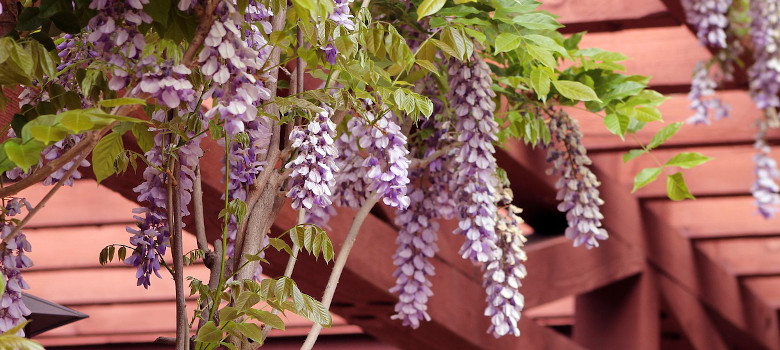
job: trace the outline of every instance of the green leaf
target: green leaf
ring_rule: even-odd
[[[635,109],[636,115],[637,120],[644,122],[658,121],[662,120],[662,116],[660,112],[657,108],[653,107],[640,107]]]
[[[443,7],[447,0],[423,0],[419,6],[417,10],[418,20],[422,19],[424,17],[435,14],[437,12]]]
[[[533,45],[526,45],[526,49],[529,55],[530,55],[536,59],[544,65],[550,68],[555,68],[557,65],[557,61],[551,53],[547,50],[543,48]]]
[[[243,322],[236,324],[236,329],[243,335],[257,343],[263,343],[263,338],[262,331],[257,324],[251,323]]]
[[[593,89],[579,82],[563,80],[552,81],[553,85],[559,93],[565,97],[575,101],[600,101]]]
[[[614,134],[623,138],[627,130],[628,126],[630,122],[630,118],[625,115],[616,113],[609,113],[603,120],[604,124],[609,131]]]
[[[634,185],[632,191],[632,193],[639,189],[656,180],[661,173],[662,168],[654,167],[652,168],[646,168],[639,172],[636,176],[634,180]]]
[[[26,172],[33,166],[38,164],[42,152],[45,147],[45,144],[36,140],[31,140],[23,143],[18,139],[11,139],[5,142],[4,147],[6,153],[9,159],[12,161]]]
[[[68,130],[64,128],[59,126],[45,125],[30,125],[29,128],[30,135],[35,139],[47,144],[61,140],[69,134]]]
[[[532,88],[536,91],[537,95],[540,100],[545,101],[546,97],[550,90],[550,85],[551,81],[546,72],[541,69],[537,67],[531,71],[531,82]]]
[[[61,11],[50,17],[53,24],[59,29],[66,33],[71,34],[76,34],[80,32],[81,28],[78,19],[73,12],[67,11]]]
[[[659,146],[664,142],[677,133],[680,128],[683,124],[682,122],[675,122],[665,127],[661,130],[652,138],[650,143],[647,146],[648,149],[653,149]]]
[[[95,147],[92,153],[92,163],[95,176],[98,183],[117,172],[114,165],[116,159],[120,153],[124,151],[124,147],[120,133],[112,132],[102,138]]]
[[[233,321],[240,316],[241,312],[235,307],[230,306],[226,306],[219,310],[220,327],[224,326],[228,322]]]
[[[6,152],[5,147],[0,147],[0,174],[9,170],[10,170],[14,169],[17,165],[9,158]],[[0,297],[2,294],[2,290],[5,290],[1,288],[0,289]]]
[[[221,341],[223,337],[223,332],[215,325],[213,321],[207,321],[198,331],[196,341],[206,343],[213,343]]]
[[[494,55],[502,52],[506,52],[514,50],[518,48],[522,42],[522,37],[513,33],[505,32],[498,35],[495,40],[495,44]]]
[[[282,319],[278,316],[263,310],[251,309],[247,311],[247,315],[261,322],[266,325],[276,329],[285,330],[285,325]]]
[[[549,37],[536,34],[530,34],[523,36],[523,38],[537,45],[542,48],[559,53],[562,57],[569,57],[568,53],[564,47],[556,42],[556,41]]]
[[[71,111],[66,111],[60,114],[61,118],[61,124],[76,133],[86,130],[92,129],[95,125],[90,116],[86,114],[81,110],[69,110]]]
[[[667,194],[670,199],[677,201],[687,199],[695,199],[695,197],[690,193],[683,176],[682,172],[678,172],[674,174],[667,177]]]
[[[154,146],[154,133],[150,131],[148,125],[140,123],[135,123],[131,130],[136,139],[139,146],[144,153],[150,151]]]
[[[623,154],[622,158],[624,163],[634,159],[639,156],[645,153],[646,153],[646,151],[642,149],[633,149],[628,152],[624,154]]]
[[[127,105],[146,105],[146,101],[144,99],[136,98],[132,98],[122,97],[124,98],[109,99],[100,101],[100,105],[103,107],[113,107]]]
[[[241,311],[245,311],[249,309],[253,306],[261,301],[261,299],[259,295],[255,293],[248,291],[242,291],[239,295],[234,304],[237,309]]]
[[[552,16],[547,13],[541,12],[534,12],[532,13],[528,13],[517,16],[515,16],[512,20],[513,23],[518,24],[526,28],[534,30],[555,30],[558,28],[563,27]]]
[[[703,155],[697,152],[684,152],[676,155],[670,159],[666,162],[665,166],[677,166],[682,168],[687,169],[697,166],[713,159]]]

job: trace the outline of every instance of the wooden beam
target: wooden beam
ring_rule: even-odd
[[[681,24],[669,13],[663,3],[659,0],[649,0],[633,3],[617,0],[561,0],[557,1],[546,1],[539,8],[560,16],[559,21],[566,26],[560,30],[565,33],[575,33],[581,31],[588,31],[589,33],[607,31],[611,32],[634,28],[673,26]]]
[[[719,121],[715,121],[710,125],[684,125],[676,135],[665,142],[662,147],[695,147],[713,145],[750,145],[757,130],[753,121],[763,114],[757,109],[747,92],[743,90],[725,90],[717,92],[717,96],[731,107],[731,117]],[[590,153],[622,151],[638,147],[634,141],[630,139],[624,141],[609,132],[605,127],[602,119],[589,112],[576,109],[568,108],[569,114],[577,118],[584,136],[584,143]],[[648,123],[643,130],[636,134],[638,140],[646,145],[658,131],[672,122],[684,122],[693,114],[689,107],[689,101],[686,93],[667,94],[668,99],[659,108],[666,123]],[[780,140],[780,129],[773,129],[768,132],[770,140]]]
[[[727,350],[729,348],[716,327],[710,319],[705,308],[697,298],[662,272],[656,271],[653,273],[662,295],[669,306],[669,310],[679,322],[687,337],[697,350]]]
[[[755,236],[772,236],[780,234],[780,218],[766,219],[757,214],[751,196],[742,196],[738,197],[704,198],[691,201],[672,202],[664,200],[646,201],[645,206],[685,237],[695,239]]]
[[[609,285],[576,297],[575,324],[573,331],[573,338],[578,343],[590,349],[622,349],[653,350],[660,348],[660,335],[659,302],[654,279],[647,272]]]
[[[595,47],[607,50],[620,52],[632,58],[620,63],[626,66],[627,72],[653,77],[650,81],[651,86],[665,89],[664,92],[687,92],[691,81],[692,71],[698,61],[709,59],[712,55],[699,44],[695,36],[684,26],[625,30],[620,32],[598,33],[593,33],[583,36],[580,48]]]
[[[709,257],[723,266],[732,274],[741,277],[776,276],[780,275],[780,237],[751,237],[749,238],[721,239],[713,239],[698,241],[695,244],[697,248]]]
[[[646,230],[648,258],[652,264],[717,312],[726,320],[738,328],[750,334],[765,347],[772,349],[780,347],[780,340],[777,327],[772,333],[763,328],[756,328],[757,324],[777,323],[777,314],[773,308],[755,295],[750,293],[744,293],[740,280],[717,262],[695,248],[691,240],[666,223],[664,214],[655,212],[651,207],[643,212],[644,224]]]

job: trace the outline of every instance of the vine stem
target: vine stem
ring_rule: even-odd
[[[13,231],[0,242],[0,251],[3,251],[11,240],[16,236],[29,221],[36,214],[40,211],[53,196],[75,172],[79,167],[79,165],[91,150],[91,148],[83,149],[73,165],[45,196],[41,200],[36,207],[31,210],[19,224],[15,227]]]
[[[174,268],[174,276],[176,307],[176,350],[189,350],[189,325],[187,317],[184,288],[182,234],[181,194],[178,182],[180,170],[180,163],[172,156],[169,164],[172,176],[167,180],[168,198],[168,221],[169,229],[172,237],[172,257]]]
[[[354,245],[358,234],[363,223],[373,207],[379,200],[379,195],[374,195],[363,204],[354,217],[352,224],[337,257],[332,271],[327,282],[322,301],[325,308],[329,310],[340,278],[351,250]],[[321,324],[315,323],[308,334],[306,339],[300,350],[311,350],[315,343],[322,328]]]
[[[209,253],[210,252],[206,235],[205,228],[203,202],[202,177],[199,164],[195,169],[195,177],[193,185],[193,204],[196,234],[198,248],[205,253]]]

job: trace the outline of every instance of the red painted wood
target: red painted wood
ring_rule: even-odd
[[[573,339],[585,347],[592,349],[622,349],[651,350],[660,348],[660,340],[659,302],[654,280],[648,273],[622,280],[576,297],[575,324],[573,331]]]

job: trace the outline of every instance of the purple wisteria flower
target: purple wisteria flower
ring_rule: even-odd
[[[335,4],[334,11],[328,18],[332,20],[338,24],[343,26],[349,30],[354,30],[354,26],[353,17],[350,11],[350,7],[354,0],[334,0]]]
[[[493,116],[496,104],[492,99],[495,95],[491,88],[492,82],[489,68],[485,62],[476,56],[469,64],[453,60],[449,67],[450,103],[457,119],[455,129],[458,134],[458,140],[462,144],[452,163],[457,166],[456,177],[451,188],[457,190],[457,206],[459,225],[455,232],[465,236],[466,240],[460,250],[461,255],[475,263],[491,261],[498,252],[496,244],[498,239],[495,232],[496,218],[496,189],[497,181],[495,174],[497,169],[493,142],[497,141],[498,126]]]
[[[188,105],[192,104],[195,100],[195,94],[192,83],[187,79],[191,72],[185,65],[174,65],[169,62],[164,62],[161,64],[152,64],[147,66],[148,71],[141,75],[139,83],[130,93],[134,95],[140,95],[142,92],[147,93],[158,100],[160,105],[170,108],[176,108],[183,102]]]
[[[726,31],[729,25],[727,14],[732,1],[730,0],[683,0],[682,3],[685,10],[688,23],[696,27],[697,36],[702,45],[718,49],[725,49],[727,46],[727,36]]]
[[[287,197],[292,199],[292,207],[297,210],[302,208],[311,209],[316,206],[323,208],[331,205],[331,190],[335,182],[335,174],[338,170],[335,161],[338,155],[338,151],[334,146],[334,138],[336,134],[336,125],[330,120],[333,110],[329,107],[325,106],[323,111],[315,115],[303,131],[299,127],[292,131],[290,135],[292,147],[297,149],[298,155],[284,167],[293,171],[290,175],[293,181]]]
[[[699,62],[694,70],[694,74],[688,98],[690,105],[689,109],[694,110],[694,115],[687,119],[687,123],[694,124],[701,124],[710,125],[712,118],[716,121],[729,116],[730,112],[730,107],[719,98],[715,96],[715,89],[718,85],[709,74],[709,69],[705,62]]]
[[[573,241],[575,247],[585,244],[588,249],[598,247],[598,240],[604,240],[608,238],[606,230],[601,227],[602,215],[599,208],[604,202],[600,197],[598,187],[600,183],[588,167],[592,163],[582,143],[582,134],[579,129],[577,122],[561,110],[551,115],[549,126],[552,138],[551,142],[547,145],[548,149],[547,162],[551,162],[553,166],[547,173],[560,176],[554,187],[558,188],[557,198],[561,202],[558,206],[558,210],[566,213],[568,227],[565,231],[565,236]]]
[[[755,135],[755,140],[754,147],[757,151],[754,157],[755,180],[751,186],[751,190],[758,212],[765,218],[772,218],[780,209],[780,193],[780,188],[776,181],[780,176],[780,171],[778,171],[777,162],[769,156],[770,152],[770,148],[766,141],[767,125],[766,121],[762,120],[757,123],[759,130]]]
[[[107,62],[113,66],[111,79],[109,81],[109,88],[116,91],[120,90],[128,86],[137,65],[146,63],[140,60],[146,42],[143,34],[138,31],[139,26],[152,23],[152,18],[142,10],[144,5],[148,4],[150,0],[94,0],[90,3],[89,8],[97,11],[96,15],[89,20],[88,27],[90,31],[85,40],[92,45],[92,51],[101,55],[101,59]]]
[[[780,54],[778,50],[780,43],[780,33],[777,29],[780,25],[780,18],[777,14],[780,10],[780,0],[750,0],[749,13],[751,18],[750,29],[751,38],[753,46],[754,62],[748,71],[750,82],[750,90],[754,101],[759,109],[775,108],[780,107],[780,99],[778,95],[780,91]]]
[[[410,201],[408,209],[397,211],[395,223],[399,228],[398,236],[396,240],[398,247],[393,257],[394,264],[397,268],[393,274],[396,279],[396,284],[389,292],[399,293],[399,300],[395,306],[395,313],[391,318],[401,320],[403,325],[418,328],[422,320],[430,321],[430,317],[427,312],[427,306],[428,298],[433,295],[431,288],[432,284],[429,277],[434,275],[434,267],[430,261],[438,250],[436,242],[439,225],[434,220],[437,213],[436,203],[433,194],[420,188],[414,188],[409,195]],[[421,176],[418,170],[412,177],[417,179]]]
[[[347,123],[348,132],[342,133],[335,142],[335,147],[340,151],[336,163],[339,171],[336,175],[336,185],[333,191],[333,201],[336,205],[354,208],[359,208],[367,198],[369,185],[367,181],[366,168],[361,165],[365,162],[365,158],[361,154],[358,145],[358,137],[362,135],[365,131],[365,127],[362,120],[358,118],[352,118]]]
[[[408,172],[410,161],[407,156],[409,152],[406,146],[407,140],[400,127],[390,116],[376,117],[373,112],[367,112],[363,121],[363,130],[357,129],[353,133],[365,131],[358,136],[358,145],[367,151],[367,156],[361,165],[367,169],[366,175],[368,183],[367,191],[379,194],[386,205],[403,210],[409,206],[409,199],[405,192],[409,183]]]
[[[133,235],[130,239],[130,243],[136,248],[131,256],[125,259],[125,263],[137,267],[136,277],[139,285],[149,288],[151,274],[161,277],[158,271],[160,267],[159,256],[164,255],[169,243],[169,231],[167,221],[167,174],[161,171],[166,165],[168,152],[176,152],[181,166],[180,175],[178,181],[180,191],[182,216],[190,215],[187,206],[191,200],[195,174],[194,170],[203,152],[199,145],[200,141],[205,135],[196,136],[194,132],[190,132],[188,136],[190,140],[177,148],[172,139],[174,134],[157,133],[154,138],[155,146],[144,154],[149,164],[143,174],[145,181],[133,190],[139,194],[137,198],[138,202],[147,202],[147,207],[135,209],[137,228],[128,227],[127,231]],[[167,122],[165,111],[159,110],[152,114],[152,119],[159,122]],[[203,113],[198,113],[203,128],[205,122]]]
[[[33,262],[26,256],[26,252],[31,252],[31,246],[24,233],[20,231],[8,243],[4,250],[0,252],[2,256],[0,262],[0,269],[6,280],[6,286],[0,301],[0,332],[4,332],[25,321],[25,316],[29,316],[31,312],[24,303],[22,299],[22,291],[30,288],[20,271],[33,266]],[[22,207],[31,210],[29,202],[23,198],[13,198],[7,202],[4,211],[4,221],[0,223],[3,239],[9,236],[15,228],[15,223],[8,218],[21,213]],[[18,335],[23,336],[25,331],[21,330]]]
[[[502,187],[499,205],[505,208],[498,216],[496,228],[499,239],[500,254],[496,258],[483,265],[483,284],[487,291],[485,315],[491,318],[491,325],[487,331],[497,338],[509,334],[516,336],[520,335],[518,324],[524,305],[524,298],[519,289],[522,280],[527,274],[526,269],[523,263],[527,258],[523,246],[526,240],[519,226],[523,221],[519,214],[523,211],[512,204],[513,195],[508,183],[503,183]]]

